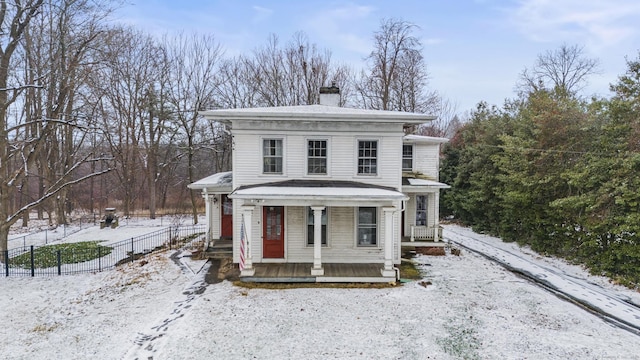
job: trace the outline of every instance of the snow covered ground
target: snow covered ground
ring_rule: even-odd
[[[533,285],[481,256],[463,250],[462,256],[416,257],[425,279],[386,289],[325,289],[321,288],[277,290],[239,288],[228,282],[206,285],[202,282],[206,265],[183,258],[182,268],[169,258],[170,252],[156,254],[109,272],[48,278],[0,278],[1,357],[8,359],[149,359],[200,359],[205,358],[238,359],[344,358],[353,359],[639,359],[640,337],[606,323],[596,316]],[[530,253],[530,257],[546,267],[554,266],[635,298],[638,294],[606,283],[605,279],[590,277],[577,267]],[[516,250],[516,245],[504,244]]]

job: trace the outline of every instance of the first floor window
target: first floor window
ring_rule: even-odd
[[[357,226],[357,241],[359,246],[373,246],[377,245],[377,208],[373,207],[358,207]]]
[[[377,175],[377,148],[378,142],[374,140],[359,140],[358,143],[358,168],[357,173],[360,175]]]
[[[315,223],[314,212],[312,208],[308,206],[307,215],[307,245],[314,245],[315,233]],[[321,244],[326,247],[327,243],[327,208],[322,210],[321,227]]]
[[[427,196],[425,195],[417,195],[416,198],[416,221],[415,225],[418,226],[426,226],[427,224]]]
[[[263,173],[268,174],[282,174],[283,170],[283,139],[263,139]]]

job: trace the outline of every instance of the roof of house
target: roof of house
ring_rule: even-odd
[[[323,105],[301,105],[297,106],[264,107],[252,108],[208,110],[200,112],[200,114],[211,120],[221,121],[242,120],[283,120],[312,119],[315,121],[328,121],[363,120],[377,122],[397,122],[419,124],[433,120],[437,117],[424,114],[397,111],[375,110],[359,109],[343,107]]]
[[[285,199],[326,200],[343,200],[350,199],[364,201],[391,200],[407,200],[407,196],[393,188],[389,187],[350,181],[318,180],[287,180],[283,181],[242,186],[233,191],[230,198],[251,199]]]
[[[445,143],[449,141],[449,139],[440,137],[423,136],[419,135],[410,134],[404,136],[403,139],[405,142],[420,143],[435,143],[439,144],[441,143]]]
[[[220,190],[230,192],[232,187],[232,171],[227,171],[214,174],[187,185],[188,188],[198,190],[206,189],[211,190]]]

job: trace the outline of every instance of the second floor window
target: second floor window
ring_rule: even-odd
[[[358,143],[358,169],[357,173],[360,175],[377,175],[377,148],[378,142],[375,140],[359,140]]]
[[[308,140],[308,174],[318,174],[327,175],[327,140]]]
[[[413,170],[413,145],[403,145],[402,162],[402,171],[406,171],[409,172]]]
[[[283,170],[283,139],[263,139],[263,173],[268,174],[282,174]]]

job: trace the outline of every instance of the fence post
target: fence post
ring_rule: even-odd
[[[98,271],[101,272],[101,259],[102,255],[101,254],[101,248],[102,247],[98,246]]]
[[[57,250],[56,252],[57,260],[57,264],[58,274],[60,277],[61,273],[61,250]]]
[[[9,260],[10,262],[9,256],[9,252],[10,251],[6,250],[4,252],[4,257],[5,267],[6,277],[10,276],[9,275]]]
[[[172,229],[170,225],[168,229],[169,231],[169,250],[173,249],[172,248],[172,233],[171,229]]]
[[[31,272],[31,276],[34,277],[35,275],[35,271],[34,254],[34,245],[31,245],[30,248],[30,258]]]
[[[134,238],[132,238],[131,241],[131,261],[133,264],[134,260]]]

